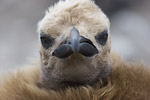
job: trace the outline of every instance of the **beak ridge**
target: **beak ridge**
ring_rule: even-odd
[[[80,38],[79,32],[74,26],[73,29],[71,31],[71,45],[74,52],[78,52],[79,50],[79,36]]]

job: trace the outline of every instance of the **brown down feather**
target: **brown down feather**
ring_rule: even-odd
[[[0,79],[0,100],[150,100],[150,69],[146,66],[142,64],[137,64],[135,63],[129,64],[124,61],[115,53],[111,53],[112,63],[112,68],[110,73],[105,80],[101,80],[93,85],[93,86],[88,85],[84,86],[80,86],[75,88],[73,87],[69,87],[64,90],[55,91],[50,89],[49,90],[42,88],[38,87],[41,81],[42,75],[41,66],[40,62],[38,62],[31,64],[31,65],[24,68],[19,69],[14,72],[10,72],[7,74],[2,75]],[[109,30],[109,22],[106,16],[102,13],[98,13],[98,16],[96,17],[88,12],[89,11],[97,13],[97,12],[101,12],[97,6],[90,0],[66,0],[66,5],[67,5],[72,9],[71,5],[68,5],[68,4],[76,1],[76,3],[82,3],[80,4],[82,5],[78,4],[72,7],[79,8],[74,11],[80,11],[79,12],[79,16],[80,15],[82,11],[88,11],[84,14],[86,15],[90,14],[90,16],[85,16],[85,18],[82,17],[84,16],[80,16],[80,19],[85,21],[88,23],[82,23],[81,25],[83,26],[79,27],[78,27],[83,35],[87,32],[82,28],[84,25],[88,30],[89,28],[88,24],[92,25],[92,29],[88,31],[92,32],[94,33],[89,35],[89,37],[91,37],[97,33],[93,30],[100,29],[97,31],[102,31],[106,26]],[[38,31],[38,33],[42,27],[47,34],[52,34],[48,32],[52,32],[54,31],[50,29],[55,29],[57,26],[57,28],[56,32],[62,30],[60,29],[65,27],[66,29],[69,25],[70,21],[73,21],[71,25],[77,24],[79,22],[78,21],[74,19],[70,19],[69,15],[67,11],[71,11],[69,9],[65,10],[66,15],[62,13],[57,13],[61,8],[62,10],[62,5],[64,1],[60,1],[60,3],[54,7],[49,8],[49,11],[46,12],[46,16],[43,20],[39,25]],[[104,56],[100,55],[101,59],[106,59],[106,63],[109,56],[110,50],[110,39],[108,43],[102,50],[107,50],[105,51],[107,52],[103,51],[103,54],[109,54]],[[57,15],[57,14],[64,17],[64,21],[60,16],[57,20],[54,16]],[[46,65],[47,64],[48,64],[49,59],[43,59]],[[76,15],[78,12],[71,13],[73,14],[76,19]],[[59,24],[63,24],[65,26],[61,27],[60,28]],[[58,22],[56,23],[50,22],[52,21],[50,20]],[[53,34],[55,37],[59,34]],[[63,8],[67,8],[67,6],[63,6]],[[92,40],[96,45],[95,40]],[[70,30],[63,32],[66,33]],[[89,21],[88,18],[92,18]],[[55,62],[56,60],[52,61],[50,62]],[[101,19],[98,18],[101,17]],[[40,48],[42,48],[41,45]],[[46,58],[48,58],[47,55]],[[71,1],[73,2],[68,2]],[[91,8],[88,7],[90,6]]]
[[[82,86],[78,88],[68,88],[64,91],[57,91],[57,92],[52,90],[46,91],[48,90],[41,89],[37,87],[38,81],[40,78],[40,67],[38,64],[34,64],[31,66],[19,71],[15,72],[10,72],[7,76],[3,76],[1,79],[0,84],[0,100],[150,100],[150,94],[149,96],[150,90],[150,86],[149,88],[150,82],[150,73],[149,68],[145,67],[141,64],[142,65],[132,64],[127,64],[120,60],[120,58],[115,56],[114,58],[113,56],[113,60],[114,64],[113,65],[111,74],[108,76],[107,81],[107,85],[103,85],[103,82],[100,81],[99,83],[95,84],[96,85],[92,87],[90,86]]]

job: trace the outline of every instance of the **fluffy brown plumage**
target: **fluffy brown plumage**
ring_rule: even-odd
[[[150,89],[149,85],[150,83],[150,74],[149,69],[145,67],[142,65],[130,64],[126,64],[117,57],[118,58],[113,58],[114,63],[113,64],[111,74],[108,76],[107,81],[107,85],[103,85],[103,84],[102,80],[93,86],[82,86],[78,88],[69,88],[63,91],[57,91],[49,90],[49,91],[42,89],[37,86],[37,80],[39,80],[41,76],[40,75],[40,68],[39,64],[36,64],[29,67],[16,73],[11,73],[6,77],[1,78],[0,89],[0,100],[149,100],[150,96],[149,97]]]
[[[116,54],[110,52],[110,44],[109,21],[105,15],[94,3],[93,1],[87,0],[67,0],[65,1],[60,1],[53,7],[49,8],[49,10],[45,16],[39,24],[38,30],[40,38],[40,49],[41,61],[23,69],[19,70],[10,73],[6,76],[1,77],[0,82],[0,100],[150,100],[149,92],[150,94],[150,70],[145,66],[141,64],[127,64]],[[97,37],[101,36],[101,34],[105,34],[105,38],[103,36],[102,40],[108,40],[106,41],[98,41]],[[74,46],[79,47],[76,52],[76,50],[74,50]],[[87,52],[85,48],[93,51]],[[77,36],[75,40],[73,36]],[[92,52],[95,50],[99,52]],[[74,43],[78,42],[77,45]],[[108,34],[108,39],[106,36]]]

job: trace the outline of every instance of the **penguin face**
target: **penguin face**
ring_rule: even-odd
[[[38,33],[39,31],[40,50],[42,70],[43,72],[43,77],[46,79],[52,80],[59,83],[63,83],[67,84],[71,83],[90,84],[97,81],[98,80],[107,76],[109,72],[111,64],[110,47],[109,21],[108,19],[98,6],[95,5],[93,1],[87,0],[67,0],[65,1],[60,1],[54,6],[50,8],[49,9],[46,13],[45,17],[39,22]]]

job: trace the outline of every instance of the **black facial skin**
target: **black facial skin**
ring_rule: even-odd
[[[40,37],[42,45],[45,49],[47,49],[53,45],[55,39],[48,35],[43,32],[41,32]]]
[[[93,55],[98,54],[98,50],[97,49],[92,42],[92,41],[84,37],[79,35],[79,32],[74,26],[71,32],[72,35],[66,39],[64,40],[64,44],[61,45],[57,48],[55,50],[52,54],[52,56],[55,56],[59,58],[63,59],[68,57],[74,53],[77,52],[83,55],[84,56],[88,57],[92,57]],[[54,42],[54,38],[52,38],[52,37],[48,35],[43,32],[41,34],[40,40],[41,39],[42,46],[46,49],[47,49],[52,46]],[[95,36],[95,38],[97,42],[98,43],[103,46],[107,43],[108,33],[107,29],[106,31],[105,29],[104,31]]]
[[[104,31],[95,36],[95,38],[97,42],[98,43],[103,46],[107,43],[108,36],[108,32],[109,31],[105,30]]]

